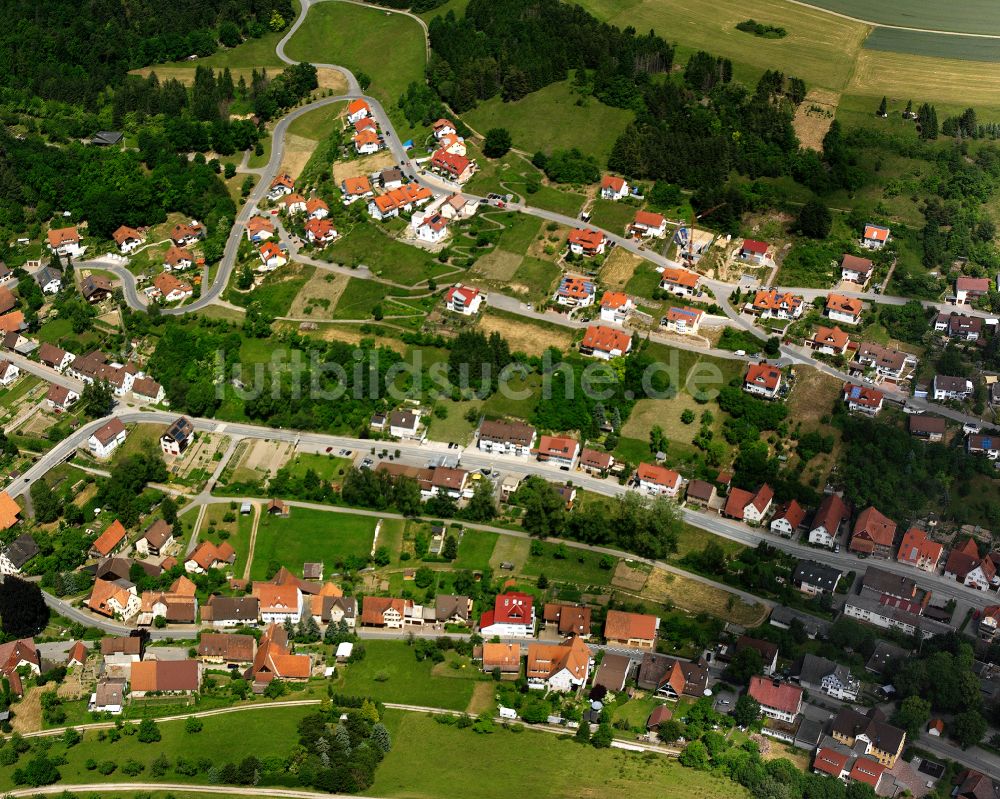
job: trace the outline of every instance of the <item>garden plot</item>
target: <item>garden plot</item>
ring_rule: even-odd
[[[294,318],[311,316],[327,317],[331,309],[335,308],[349,280],[347,276],[318,269],[300,290],[293,301],[287,315]]]

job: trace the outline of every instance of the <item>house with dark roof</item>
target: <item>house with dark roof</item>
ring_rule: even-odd
[[[892,768],[903,750],[906,738],[904,731],[888,723],[886,715],[876,707],[871,709],[864,715],[850,708],[842,708],[831,723],[831,734],[835,740],[849,747],[855,747],[856,743],[861,742],[865,743],[864,754],[874,759],[888,768]]]
[[[220,628],[234,627],[242,625],[253,626],[257,625],[259,613],[259,599],[254,596],[227,597],[213,594],[202,607],[202,622],[211,623],[213,627]]]
[[[588,606],[554,603],[545,603],[543,617],[546,629],[554,629],[562,636],[575,635],[585,639],[591,636],[591,610]]]
[[[803,687],[815,691],[820,691],[843,701],[856,701],[860,691],[860,683],[852,677],[848,667],[825,658],[806,653],[793,664],[789,677]]]
[[[922,438],[930,442],[940,442],[943,438],[946,428],[946,422],[944,418],[936,416],[931,416],[924,414],[916,414],[909,417],[908,425],[910,434],[917,437]]]
[[[645,653],[640,663],[637,675],[637,686],[643,690],[651,691],[655,696],[676,700],[685,695],[700,698],[708,687],[709,673],[707,666],[702,662],[687,661],[656,653]]]
[[[809,560],[800,560],[797,565],[792,578],[793,583],[802,592],[811,595],[834,592],[842,574],[838,569],[828,565]]]
[[[952,796],[956,799],[997,799],[999,794],[991,778],[981,772],[971,769],[966,769],[958,774]]]
[[[256,640],[253,636],[227,633],[202,633],[200,638],[197,652],[199,660],[213,664],[221,664],[228,668],[235,668],[244,667],[253,662],[256,649]]]
[[[40,550],[33,537],[28,533],[23,533],[8,545],[0,550],[0,575],[19,574],[21,570]]]
[[[772,642],[743,635],[738,638],[735,647],[736,654],[746,649],[751,649],[756,651],[760,654],[762,663],[762,671],[765,676],[770,676],[777,668],[777,664],[779,652],[779,647]]]
[[[915,581],[908,577],[897,574],[875,566],[871,566],[866,569],[862,579],[861,590],[877,598],[886,595],[909,601],[918,600],[917,587]]]
[[[481,423],[478,433],[478,449],[489,453],[517,455],[524,457],[529,455],[534,445],[536,433],[534,428],[522,422],[514,422],[498,420],[485,420]]]

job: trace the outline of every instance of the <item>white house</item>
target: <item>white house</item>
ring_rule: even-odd
[[[571,253],[588,257],[603,254],[606,246],[606,240],[602,232],[590,229],[576,229],[570,232],[567,239]]]
[[[417,222],[417,214],[414,215],[414,219],[416,231],[416,238],[421,241],[433,244],[440,242],[448,236],[448,220],[444,218],[441,214],[435,213],[426,216]]]
[[[389,416],[390,435],[400,438],[415,438],[419,427],[420,413],[415,411],[404,410],[392,412]]]
[[[477,448],[487,453],[511,455],[526,457],[531,453],[536,437],[536,432],[534,428],[521,422],[512,422],[489,420],[484,420],[479,427]]]
[[[750,364],[743,385],[744,390],[749,393],[767,398],[775,398],[779,392],[782,380],[782,373],[779,367],[766,363]]]
[[[435,138],[440,140],[444,136],[457,134],[457,129],[454,123],[449,120],[441,118],[432,124],[433,134]]]
[[[772,519],[770,523],[770,528],[772,532],[788,538],[792,537],[803,521],[805,517],[805,512],[796,500],[793,499],[784,505]]]
[[[61,290],[62,284],[62,274],[57,270],[50,267],[44,267],[33,276],[45,295],[46,294],[56,294]]]
[[[480,634],[487,639],[495,636],[525,638],[533,637],[535,629],[534,600],[531,595],[517,592],[511,592],[496,596],[493,610],[485,611],[480,620]]]
[[[534,643],[528,645],[526,674],[529,688],[567,693],[575,690],[586,684],[592,662],[591,651],[581,638],[573,636],[558,644]]]
[[[484,298],[478,289],[457,284],[448,289],[445,298],[447,310],[467,316],[475,315],[479,310]]]
[[[827,315],[831,320],[852,325],[857,324],[860,320],[863,307],[863,303],[860,299],[834,294],[830,294],[827,299],[826,308]]]
[[[826,547],[833,548],[841,525],[849,515],[847,508],[841,497],[835,494],[829,494],[824,497],[811,522],[809,537],[809,543]]]
[[[841,266],[841,280],[855,283],[863,287],[867,285],[872,275],[874,266],[872,260],[855,256],[849,254],[845,254],[842,259]]]
[[[701,321],[704,315],[704,311],[688,307],[670,307],[662,322],[668,330],[681,334],[697,334]]]
[[[971,454],[981,454],[994,461],[1000,459],[1000,437],[990,435],[976,434],[970,434],[966,441],[967,451]]]
[[[143,240],[143,235],[137,230],[122,224],[112,235],[112,237],[118,246],[121,254],[130,254],[142,244]]]
[[[602,178],[600,191],[602,199],[617,201],[623,199],[629,195],[629,185],[623,178],[610,175],[606,175]]]
[[[803,692],[801,688],[772,678],[756,675],[751,678],[747,694],[758,702],[762,713],[772,719],[789,723],[793,723],[801,710]]]
[[[587,330],[579,346],[580,354],[589,355],[604,360],[608,360],[628,354],[632,347],[632,338],[628,333],[618,328],[601,325],[590,325]]]
[[[963,401],[968,399],[974,393],[974,387],[972,382],[966,378],[941,375],[935,375],[932,386],[934,401],[943,401],[950,400]]]
[[[18,367],[9,361],[5,360],[0,360],[0,385],[5,387],[10,385],[19,378],[20,371]]]
[[[108,459],[113,453],[126,439],[127,431],[121,420],[115,417],[92,434],[88,440],[88,448],[93,455],[100,459]]]
[[[76,227],[60,229],[52,229],[48,231],[47,236],[49,250],[54,254],[63,256],[68,255],[74,257],[81,255],[85,250],[81,245],[81,238]]]
[[[306,212],[307,206],[307,201],[301,194],[293,193],[284,197],[282,201],[286,213],[293,215]]]
[[[276,585],[269,583],[254,583],[253,592],[259,600],[259,612],[262,623],[267,624],[284,624],[287,620],[296,623],[300,620],[304,606],[304,597],[302,591],[295,585]]]
[[[361,131],[354,136],[353,141],[355,150],[357,154],[362,155],[375,154],[381,147],[381,142],[376,132],[369,129]]]
[[[631,311],[635,308],[635,304],[629,296],[623,292],[607,291],[602,296],[600,305],[601,309],[600,314],[600,320],[617,324],[623,324]]]
[[[267,241],[260,247],[259,254],[262,264],[256,270],[260,272],[272,271],[287,263],[287,258],[283,250],[274,242]]]
[[[288,174],[284,173],[275,177],[269,188],[268,198],[275,202],[285,195],[291,194],[294,190],[294,182]]]
[[[869,223],[865,227],[861,242],[861,246],[867,249],[876,250],[882,249],[891,239],[890,228]]]
[[[371,115],[371,110],[367,102],[362,99],[355,99],[348,104],[347,111],[347,120],[351,125]]]
[[[640,463],[636,472],[636,479],[639,489],[647,494],[673,497],[677,496],[682,481],[680,475],[674,471],[658,465]]]
[[[664,238],[666,234],[666,219],[662,215],[651,212],[639,210],[636,214],[631,226],[632,232],[643,237]]]

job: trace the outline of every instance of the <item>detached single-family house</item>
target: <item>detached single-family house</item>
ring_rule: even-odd
[[[391,629],[400,629],[404,626],[405,612],[405,600],[398,598],[364,596],[362,604],[361,621],[363,626],[370,626]]]
[[[686,487],[685,502],[690,505],[701,507],[709,507],[717,498],[717,487],[712,483],[701,480],[690,480]]]
[[[708,684],[709,672],[703,659],[696,662],[682,660],[665,655],[646,652],[642,657],[636,677],[636,684],[642,690],[651,692],[653,696],[673,701],[679,700],[682,696],[703,697]]]
[[[277,585],[270,583],[254,582],[252,591],[259,603],[259,611],[261,622],[265,624],[284,624],[287,620],[296,623],[301,619],[304,606],[304,595],[299,586],[293,584]]]
[[[476,168],[476,162],[465,156],[454,153],[442,147],[432,155],[430,164],[432,169],[455,182],[464,183],[471,178]]]
[[[51,384],[46,396],[47,404],[49,408],[57,413],[63,412],[72,406],[80,397],[79,393],[73,390],[57,384]]]
[[[761,656],[762,672],[765,676],[769,676],[777,670],[779,651],[778,645],[772,642],[755,638],[745,635],[741,635],[736,642],[734,650],[734,655],[748,648],[758,652]]]
[[[611,469],[615,462],[614,456],[610,453],[584,448],[581,452],[579,463],[579,468],[590,474],[607,474]]]
[[[448,289],[445,296],[447,310],[467,316],[472,316],[478,313],[485,296],[476,288],[456,284]]]
[[[978,278],[962,276],[956,279],[955,301],[960,304],[972,301],[987,294],[991,288],[991,282],[989,278]]]
[[[91,454],[100,459],[106,459],[110,457],[120,444],[124,443],[127,436],[127,430],[119,418],[115,417],[93,433],[88,440],[88,447]]]
[[[680,474],[674,471],[658,465],[644,463],[640,463],[635,474],[636,483],[643,492],[653,495],[663,495],[676,498],[682,482]]]
[[[259,248],[259,256],[261,260],[261,266],[257,268],[258,272],[272,271],[286,264],[287,262],[287,257],[284,251],[275,242],[267,241]]]
[[[739,250],[738,256],[740,260],[751,263],[755,265],[763,265],[767,262],[768,258],[769,245],[765,242],[749,239],[745,239]]]
[[[1000,437],[995,435],[983,434],[970,434],[966,441],[966,449],[971,454],[984,455],[990,460],[997,461],[1000,457]]]
[[[577,636],[584,639],[590,638],[591,632],[591,608],[581,605],[571,605],[556,603],[545,603],[543,615],[546,629],[553,629],[563,636]]]
[[[841,264],[841,281],[856,283],[862,288],[866,287],[871,278],[874,267],[873,263],[870,259],[858,257],[850,254],[845,254],[842,259]]]
[[[305,213],[309,219],[325,219],[329,214],[329,208],[326,202],[320,198],[316,197],[312,197],[306,201]]]
[[[164,257],[164,269],[166,272],[177,271],[182,271],[190,268],[194,262],[194,254],[188,249],[172,245],[167,251]]]
[[[589,325],[579,347],[581,354],[588,355],[604,360],[608,360],[628,354],[632,347],[632,339],[630,335],[621,329],[599,325]]]
[[[423,241],[430,244],[435,244],[441,242],[448,236],[449,232],[448,226],[449,222],[445,217],[438,213],[428,213],[418,220],[416,213],[414,216],[416,237],[418,241]]]
[[[571,275],[563,275],[554,297],[557,304],[569,308],[579,308],[588,307],[594,304],[596,297],[596,286],[593,280],[584,277]]]
[[[801,711],[803,692],[802,688],[767,677],[755,675],[751,677],[747,694],[758,702],[762,713],[772,719],[792,724]]]
[[[723,514],[731,518],[744,521],[751,524],[761,524],[767,515],[773,502],[774,491],[768,484],[763,484],[755,493],[734,487],[729,492]]]
[[[247,237],[252,243],[257,244],[272,237],[276,233],[276,228],[274,224],[270,219],[260,216],[254,216],[247,222],[246,229]]]
[[[356,153],[360,155],[367,155],[377,153],[382,146],[380,138],[374,130],[370,129],[365,129],[357,133],[353,138],[353,142]]]
[[[132,392],[135,399],[144,402],[156,404],[160,402],[164,399],[165,393],[161,385],[156,381],[148,377],[138,377],[133,381],[132,388]]]
[[[130,254],[142,244],[144,237],[140,231],[130,227],[123,225],[112,233],[112,237],[118,246],[121,254]]]
[[[934,401],[946,401],[950,400],[962,402],[970,398],[975,390],[972,381],[963,377],[948,376],[938,374],[933,378],[932,389],[932,397]]]
[[[70,227],[61,229],[50,229],[47,233],[48,249],[54,254],[62,256],[68,255],[74,257],[81,255],[83,252],[81,245],[81,238],[76,227]]]
[[[158,519],[146,529],[142,537],[137,540],[135,547],[138,552],[145,556],[163,554],[174,541],[172,527],[163,519]]]
[[[165,272],[155,275],[152,282],[159,296],[163,298],[166,303],[177,302],[193,296],[193,288],[189,283],[182,281],[173,275]]]
[[[208,541],[203,541],[184,561],[185,572],[198,574],[203,573],[211,569],[222,569],[233,564],[235,560],[236,554],[231,544],[227,540],[218,545]]]
[[[126,542],[126,531],[121,522],[115,519],[92,544],[89,553],[92,557],[103,558],[109,557],[119,550]]]
[[[372,115],[370,107],[366,101],[360,98],[351,101],[347,107],[347,117],[348,123],[353,124],[364,118]]]
[[[149,693],[189,694],[196,692],[200,689],[202,664],[196,660],[148,660],[135,663],[131,667],[130,692],[132,696],[142,697]]]
[[[480,633],[485,639],[495,636],[525,638],[534,636],[535,627],[534,600],[531,595],[517,592],[509,592],[496,596],[493,609],[483,613],[480,620]]]
[[[874,250],[881,250],[891,239],[891,233],[890,228],[869,223],[865,226],[861,242],[861,246],[867,249]]]
[[[189,223],[179,223],[174,226],[171,232],[170,237],[174,244],[179,247],[191,246],[197,243],[201,239],[205,237],[206,233],[204,226],[193,220]]]
[[[768,399],[773,399],[778,395],[782,380],[781,368],[765,363],[758,364],[750,364],[743,385],[744,391]]]
[[[798,530],[806,517],[806,512],[796,500],[792,499],[784,504],[770,521],[770,531],[790,539]]]
[[[276,202],[284,196],[290,194],[294,191],[294,181],[286,172],[275,177],[270,185],[268,195],[269,199]]]
[[[950,552],[944,568],[944,577],[953,579],[979,591],[986,591],[1000,583],[996,570],[996,566],[991,556],[980,557],[978,546],[974,538],[969,537],[963,545],[954,549]]]
[[[607,291],[602,295],[600,306],[601,310],[601,321],[611,322],[617,324],[623,324],[630,312],[634,309],[635,305],[631,298],[623,292]]]
[[[566,693],[585,685],[589,676],[592,659],[590,648],[579,637],[571,636],[559,644],[533,643],[528,645],[526,674],[529,688]]]
[[[979,317],[972,317],[954,312],[949,314],[941,313],[935,318],[934,325],[935,332],[945,332],[949,337],[969,341],[976,341],[981,337],[983,329],[983,320]]]
[[[658,617],[652,615],[633,613],[615,610],[608,610],[604,628],[604,637],[607,645],[633,649],[647,649],[652,650],[654,648],[660,621]]]
[[[453,121],[441,118],[436,121],[432,124],[433,134],[436,139],[440,139],[444,136],[457,134],[457,127]]]
[[[688,307],[674,307],[669,308],[663,321],[667,330],[681,334],[697,334],[701,321],[704,315],[704,311]]]
[[[801,592],[811,596],[834,592],[842,576],[841,572],[834,567],[808,560],[799,561],[793,574],[792,582]]]
[[[94,584],[91,595],[85,604],[94,612],[107,617],[127,620],[138,613],[142,605],[135,585],[124,580],[114,581],[97,579]]]
[[[357,200],[373,196],[374,194],[369,178],[365,176],[347,177],[341,184],[342,201],[344,205],[349,205]]]
[[[590,257],[603,254],[606,246],[606,240],[602,232],[591,229],[578,228],[570,232],[567,239],[570,252],[576,255]]]
[[[756,292],[752,305],[752,311],[763,319],[775,318],[785,320],[797,319],[801,316],[803,308],[803,298],[790,292],[782,293],[773,288],[769,290],[761,290]]]
[[[310,243],[321,245],[328,244],[338,237],[338,233],[331,220],[324,218],[311,218],[306,221],[304,226],[307,238]]]
[[[863,309],[863,302],[859,299],[836,294],[830,294],[827,299],[826,306],[826,315],[833,321],[853,325],[859,323]]]
[[[74,359],[75,355],[47,342],[43,342],[39,347],[38,352],[40,362],[62,374],[65,370]]]
[[[240,626],[256,626],[259,616],[259,599],[255,596],[224,597],[219,595],[212,595],[201,609],[202,622],[209,623],[216,628],[226,628]]]
[[[601,181],[600,191],[602,199],[616,201],[623,199],[629,195],[629,186],[625,179],[617,176],[609,175],[604,175]]]
[[[482,646],[483,672],[496,672],[502,674],[519,674],[521,662],[521,648],[519,644],[511,643],[486,642]]]
[[[18,366],[5,359],[0,361],[0,385],[5,387],[10,385],[17,380],[20,374],[20,370]]]
[[[665,268],[661,274],[660,288],[678,296],[692,296],[696,295],[699,275],[688,270],[673,268]]]
[[[920,415],[910,415],[908,425],[910,434],[919,438],[923,438],[929,442],[941,442],[946,431],[946,420],[942,417],[919,414]]]
[[[160,438],[161,451],[166,455],[177,457],[183,453],[192,441],[194,436],[194,426],[189,420],[182,416],[177,419],[169,425],[164,433]]]
[[[123,678],[116,678],[104,677],[97,683],[95,692],[91,694],[88,704],[88,711],[100,713],[120,714],[123,710],[125,689],[128,682]]]
[[[817,353],[834,356],[841,356],[845,354],[850,342],[849,335],[838,326],[832,328],[819,326],[809,343],[811,348]]]
[[[420,414],[417,412],[406,410],[390,412],[389,419],[390,435],[394,437],[403,438],[412,438],[416,437],[419,426]]]
[[[881,411],[884,401],[884,393],[878,390],[867,386],[849,383],[844,383],[843,398],[850,412],[859,412],[871,416],[875,416]]]
[[[24,533],[12,541],[9,545],[0,548],[0,575],[20,574],[21,570],[40,550],[33,537],[28,533]]]
[[[870,342],[860,342],[856,356],[856,363],[867,368],[874,368],[877,376],[897,382],[902,376],[906,365],[916,365],[916,358],[906,353]]]
[[[884,559],[891,558],[893,545],[897,526],[895,522],[885,516],[872,506],[862,511],[855,523],[852,533],[849,548],[853,552],[870,555]]]
[[[894,767],[899,756],[903,752],[906,736],[904,731],[889,724],[886,715],[877,708],[872,708],[865,714],[860,713],[852,708],[846,707],[841,709],[831,724],[831,734],[834,739],[848,747],[854,748],[857,743],[863,743],[864,754],[874,759],[888,768]]]
[[[852,677],[848,667],[822,657],[806,653],[792,666],[791,679],[803,687],[815,691],[820,691],[842,701],[856,702],[860,689],[860,683]]]
[[[56,294],[61,290],[62,284],[62,274],[59,270],[46,266],[35,273],[34,277],[36,282],[45,294]]]
[[[290,215],[294,215],[306,212],[307,202],[303,195],[297,193],[293,193],[284,197],[281,202],[284,206],[285,212]]]
[[[641,210],[636,212],[636,214],[630,226],[630,231],[633,235],[642,237],[663,238],[666,236],[666,220],[664,216],[656,213]]]
[[[104,301],[110,298],[113,293],[113,286],[110,280],[106,276],[90,274],[85,277],[81,282],[80,289],[81,294],[86,301],[91,304],[96,304]]]

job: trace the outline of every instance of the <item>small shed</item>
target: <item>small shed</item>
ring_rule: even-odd
[[[241,515],[248,515],[252,514],[252,504],[248,501],[244,501],[241,505],[240,511]]]
[[[350,657],[353,651],[354,644],[350,642],[342,642],[337,646],[336,653],[336,660],[339,662],[346,662]]]
[[[651,713],[647,721],[646,726],[647,731],[657,729],[659,725],[672,719],[672,712],[667,705],[662,704],[655,707]]]

